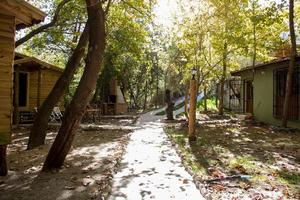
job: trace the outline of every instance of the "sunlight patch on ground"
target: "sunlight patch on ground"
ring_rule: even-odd
[[[186,171],[182,164],[180,159],[172,145],[163,131],[162,124],[157,122],[160,118],[149,114],[142,116],[138,123],[141,127],[141,128],[132,133],[126,152],[121,163],[120,170],[114,177],[114,182],[112,190],[112,196],[108,199],[113,200],[130,200],[153,199],[170,199],[187,200],[202,199],[199,191],[195,186],[191,176]]]

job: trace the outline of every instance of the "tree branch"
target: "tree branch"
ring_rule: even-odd
[[[47,24],[41,26],[36,29],[33,30],[29,33],[23,37],[16,41],[15,46],[17,47],[26,42],[36,35],[42,32],[43,32],[51,27],[53,27],[57,22],[59,18],[60,12],[65,5],[72,0],[62,0],[57,7],[55,11],[55,13],[51,21]]]
[[[145,16],[150,17],[152,16],[150,15],[149,14],[144,12],[137,8],[133,5],[125,0],[121,0],[121,2],[122,2],[131,8],[143,15],[147,15]]]
[[[110,5],[111,7],[112,0],[108,0],[105,10],[104,11],[106,17],[109,11]]]

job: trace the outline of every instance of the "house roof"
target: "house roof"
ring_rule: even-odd
[[[14,65],[32,66],[37,66],[43,69],[47,69],[55,71],[62,73],[64,71],[63,69],[51,64],[45,62],[34,57],[27,56],[23,54],[17,53],[15,53],[15,56]]]
[[[39,23],[45,19],[46,15],[44,12],[35,7],[23,0],[0,0],[0,13],[12,15],[16,17],[16,28],[17,30],[34,25],[35,24]]]
[[[231,73],[232,76],[240,76],[241,74],[241,73],[252,70],[256,70],[265,68],[277,66],[277,65],[288,64],[290,59],[291,58],[287,57],[285,58],[279,59],[263,63],[258,64],[253,67],[254,66],[248,66],[239,70],[233,71]],[[297,56],[296,60],[298,61],[300,60],[300,56]]]

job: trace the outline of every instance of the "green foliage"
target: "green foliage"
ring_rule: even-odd
[[[160,1],[130,0],[123,1],[113,1],[107,16],[107,46],[104,58],[104,66],[103,71],[100,75],[94,100],[99,100],[105,95],[110,78],[116,77],[128,101],[132,102],[137,107],[150,106],[160,99],[165,89],[169,89],[180,94],[185,93],[185,89],[191,75],[190,69],[195,66],[198,70],[197,78],[199,82],[199,90],[203,90],[204,86],[209,90],[224,78],[229,77],[229,72],[254,63],[266,61],[272,59],[274,50],[286,46],[287,38],[281,36],[288,31],[286,5],[282,3],[275,3],[271,0],[267,3],[257,0],[233,0],[229,1],[211,0],[198,1],[192,0],[178,0],[179,11],[174,14],[173,27],[167,28],[154,21],[154,7]],[[73,1],[66,4],[62,11],[56,26],[40,34],[22,46],[18,50],[30,55],[36,56],[53,64],[64,67],[66,62],[77,42],[86,22],[85,0]],[[49,22],[54,14],[55,9],[62,0],[30,0],[31,3],[47,12],[48,16],[44,23]],[[70,89],[71,94],[77,84],[82,72],[82,68],[78,73]],[[19,33],[19,37],[27,33],[39,25]],[[300,6],[296,2],[296,16]],[[295,20],[298,28],[299,21]]]
[[[217,111],[216,101],[216,97],[211,97],[207,99],[207,107],[208,111]],[[203,111],[204,109],[204,100],[202,99],[201,101],[197,103],[197,108],[199,111]]]

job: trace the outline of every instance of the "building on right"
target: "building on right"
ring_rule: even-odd
[[[286,81],[289,63],[289,57],[276,60],[244,68],[240,70],[231,72],[231,76],[239,76],[242,82],[241,93],[241,110],[245,113],[251,113],[256,120],[269,124],[281,126],[281,120],[283,112],[283,108],[286,88]],[[288,126],[291,127],[300,129],[300,55],[296,60],[296,67],[294,71],[293,77],[292,94],[289,105],[288,120],[289,118]]]

